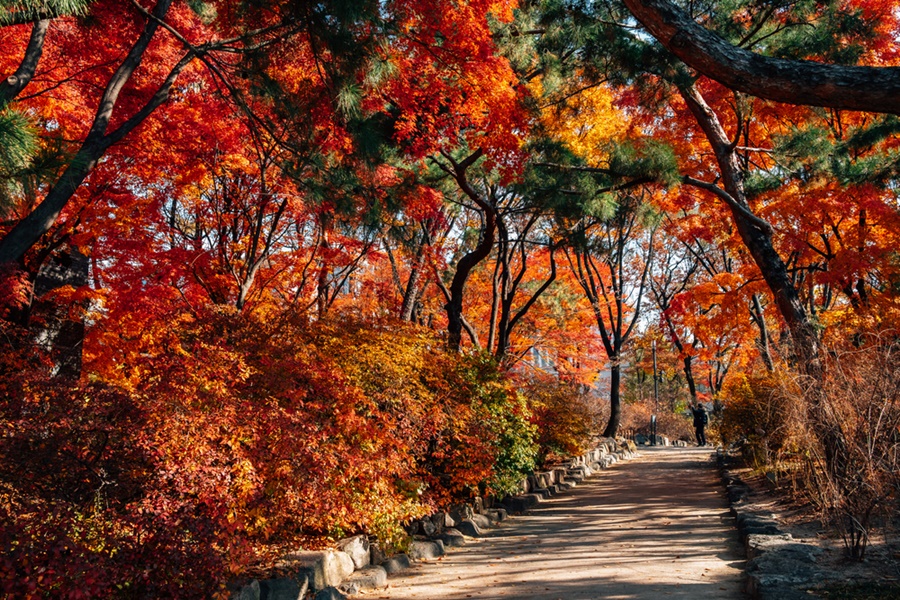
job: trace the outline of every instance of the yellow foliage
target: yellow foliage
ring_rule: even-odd
[[[606,161],[608,154],[604,149],[608,143],[622,138],[625,132],[622,126],[624,118],[621,112],[614,106],[612,92],[605,86],[594,86],[580,91],[558,102],[543,108],[541,116],[541,124],[550,136],[565,144],[572,152],[582,157],[590,164],[600,164]],[[543,90],[540,82],[532,84],[532,93],[539,97]]]

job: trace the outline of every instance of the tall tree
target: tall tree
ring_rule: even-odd
[[[646,212],[638,195],[622,195],[613,215],[608,219],[592,222],[586,221],[575,232],[576,237],[570,240],[571,247],[566,250],[569,264],[590,303],[609,363],[610,377],[610,416],[603,435],[613,437],[617,434],[621,418],[621,372],[626,346],[640,318],[653,256],[654,227],[645,227]]]

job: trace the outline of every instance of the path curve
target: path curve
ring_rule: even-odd
[[[396,600],[517,599],[546,600],[643,599],[671,598],[731,600],[742,598],[743,559],[722,486],[708,448],[641,448],[639,457],[619,463],[522,516],[517,516],[480,538],[438,560],[417,564],[390,582],[388,589],[374,590],[359,596]]]

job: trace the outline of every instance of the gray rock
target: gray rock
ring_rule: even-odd
[[[339,549],[349,555],[353,563],[355,569],[360,569],[370,564],[370,545],[367,536],[363,535],[359,535],[341,540],[337,543]]]
[[[420,529],[425,536],[433,536],[437,532],[437,528],[431,520],[432,519],[423,519],[421,522]]]
[[[824,578],[822,572],[813,565],[806,563],[777,556],[778,552],[768,552],[748,562],[746,590],[751,598],[770,598],[774,600],[785,600],[802,596],[809,597],[806,590],[812,587]]]
[[[793,536],[788,533],[783,533],[779,534],[750,534],[746,536],[745,545],[748,560],[754,558],[768,551],[786,544],[793,542]]]
[[[410,567],[410,560],[408,555],[404,554],[398,554],[384,560],[380,565],[385,570],[388,575],[392,575],[400,572]]]
[[[475,515],[479,515],[483,514],[484,508],[484,500],[480,497],[476,497],[473,502],[473,511]]]
[[[447,528],[440,534],[437,539],[440,539],[443,543],[445,547],[459,547],[466,544],[465,536],[458,530],[454,528]]]
[[[235,593],[231,595],[231,600],[260,600],[260,584],[258,580],[254,580],[239,589]]]
[[[529,509],[534,507],[544,499],[540,496],[535,494],[522,494],[524,495],[511,496],[503,500],[503,504],[507,511],[511,513],[522,513]]]
[[[503,521],[507,519],[508,515],[506,510],[502,508],[493,508],[485,510],[485,515],[490,519],[492,523],[498,523]]]
[[[353,595],[358,593],[363,590],[369,590],[382,588],[387,585],[387,571],[381,566],[367,566],[355,572],[339,586],[339,590],[348,595]]]
[[[736,520],[738,529],[742,535],[761,534],[773,535],[782,533],[778,527],[776,521],[771,517],[767,517],[752,513],[739,513]]]
[[[460,522],[457,526],[457,530],[464,535],[471,537],[482,537],[483,533],[480,527],[472,520],[467,519]]]
[[[439,540],[415,540],[411,542],[408,553],[410,559],[415,560],[423,560],[434,559],[444,555],[444,549],[443,542]]]
[[[756,559],[765,556],[772,557],[765,564],[772,562],[784,561],[810,565],[815,565],[818,557],[824,552],[821,548],[800,542],[794,541],[790,534],[770,535],[751,534],[748,538],[746,543],[749,559]]]
[[[453,520],[457,523],[465,519],[470,518],[475,514],[471,506],[467,504],[459,504],[451,507],[450,514]]]
[[[555,468],[552,470],[553,476],[553,481],[555,484],[559,484],[563,482],[567,474],[567,470],[563,468]]]
[[[347,600],[347,597],[337,589],[330,586],[325,588],[320,591],[315,595],[314,600]]]
[[[446,522],[447,513],[439,512],[431,515],[430,519],[435,528],[435,533],[439,534],[447,527]]]
[[[531,477],[535,489],[547,488],[548,486],[552,484],[552,474],[548,472],[537,472],[539,473],[534,473]]]
[[[550,489],[546,488],[538,488],[533,490],[532,494],[540,495],[544,499],[550,499],[553,495]]]
[[[301,577],[297,579],[287,578],[281,578],[264,580],[259,583],[259,596],[260,600],[303,600],[308,590],[308,583],[306,577]]]
[[[376,543],[370,545],[370,564],[377,565],[381,564],[388,558],[384,552],[378,544]]]
[[[354,569],[353,561],[347,553],[339,551],[328,550],[324,551],[306,551],[296,552],[285,556],[279,565],[295,569],[298,574],[306,574],[313,589],[320,590],[338,585],[352,573]]]
[[[489,529],[494,525],[490,517],[484,514],[475,514],[470,520],[474,523],[481,529]]]
[[[579,475],[583,477],[588,477],[593,474],[591,469],[585,464],[581,464],[577,466],[570,468],[569,471],[570,476],[575,475],[575,476]]]

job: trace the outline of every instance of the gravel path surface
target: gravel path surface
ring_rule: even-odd
[[[641,448],[639,457],[619,463],[524,515],[515,517],[480,539],[471,541],[465,547],[453,549],[442,559],[423,563],[390,580],[389,589],[375,590],[356,596],[396,600],[493,599],[564,600],[680,598],[729,600],[742,598],[743,559],[720,481],[708,448]]]

